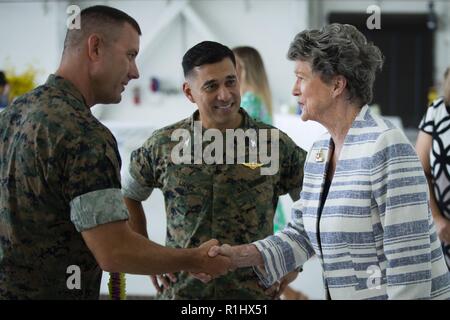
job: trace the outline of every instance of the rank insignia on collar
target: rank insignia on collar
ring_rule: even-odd
[[[323,154],[322,149],[319,149],[316,153],[315,157],[315,161],[318,162],[322,162],[324,161],[324,157]]]
[[[252,168],[252,170],[262,166],[264,165],[261,163],[257,163],[251,162],[253,163],[242,163],[242,165],[243,165],[250,168],[251,170]]]

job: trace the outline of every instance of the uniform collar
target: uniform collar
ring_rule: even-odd
[[[255,128],[257,127],[255,122],[242,107],[241,109],[240,107],[239,112],[240,114],[241,112],[242,118],[241,124],[235,129],[240,128],[244,129],[251,128]],[[199,121],[199,110],[196,110],[192,115],[190,118],[190,127],[193,132],[194,129],[194,123],[195,121]],[[206,129],[202,127],[204,131]]]
[[[67,80],[60,76],[54,74],[50,74],[45,84],[48,86],[56,88],[62,91],[66,94],[70,95],[80,102],[79,106],[83,106],[89,110],[89,108],[86,103],[83,96],[79,90],[68,80]]]

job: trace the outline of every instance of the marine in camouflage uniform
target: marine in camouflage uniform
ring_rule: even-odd
[[[102,271],[83,240],[80,232],[108,222],[129,219],[120,191],[120,158],[114,136],[92,114],[79,91],[68,81],[58,76],[50,75],[46,83],[18,99],[0,114],[0,299],[98,299]],[[68,289],[67,280],[74,273],[67,273],[67,268],[73,264],[81,269],[81,289]]]
[[[123,189],[124,196],[139,201],[147,200],[154,188],[161,189],[165,198],[167,221],[167,229],[166,246],[181,248],[195,247],[203,242],[212,238],[218,239],[222,243],[233,245],[250,243],[267,236],[273,233],[273,219],[279,196],[289,192],[297,200],[303,177],[303,165],[306,153],[301,149],[283,132],[279,131],[279,171],[274,175],[261,175],[260,168],[252,169],[242,164],[197,164],[174,164],[171,158],[171,151],[180,142],[171,140],[172,132],[177,129],[187,129],[193,138],[194,121],[200,117],[197,110],[191,117],[154,132],[144,145],[132,153],[128,177],[124,178]],[[270,299],[258,284],[258,279],[251,267],[237,270],[223,277],[215,279],[207,284],[203,283],[184,272],[177,273],[177,282],[170,285],[159,297],[165,299]],[[274,127],[251,119],[244,110],[240,109],[243,119],[240,126],[244,131],[248,129],[274,129]],[[249,139],[245,148],[248,155]],[[203,148],[211,142],[203,142]]]

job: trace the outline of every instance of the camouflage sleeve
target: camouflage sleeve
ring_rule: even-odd
[[[123,196],[137,201],[145,201],[151,194],[154,188],[143,186],[135,179],[131,175],[129,171],[126,171],[122,178],[122,192]]]
[[[116,146],[111,144],[113,142],[103,142],[95,141],[88,137],[80,137],[78,141],[71,141],[67,142],[65,150],[67,154],[67,159],[64,170],[64,174],[65,178],[62,183],[63,193],[70,203],[71,219],[78,231],[82,231],[109,222],[128,219],[128,213],[125,207],[121,193],[120,172],[120,157]]]
[[[116,188],[107,189],[99,190],[78,196],[70,202],[71,220],[79,232],[87,230],[106,223],[123,220],[128,220],[129,216],[122,197],[120,190]]]
[[[303,171],[307,153],[293,142],[287,135],[283,134],[281,147],[282,147],[280,155],[281,155],[282,160],[280,164],[280,195],[294,192],[299,194],[302,186],[303,178],[304,171]]]
[[[66,179],[63,183],[63,192],[70,201],[81,195],[94,191],[114,188],[120,191],[121,187],[120,178],[120,157],[117,148],[112,145],[93,142],[88,139],[81,138],[79,142],[73,143],[69,142],[65,149],[68,154],[68,158],[64,170]]]
[[[129,173],[132,178],[142,187],[152,188],[155,187],[156,181],[153,168],[153,159],[152,155],[153,141],[153,135],[150,139],[145,142],[143,146],[135,150],[131,154],[129,168]]]

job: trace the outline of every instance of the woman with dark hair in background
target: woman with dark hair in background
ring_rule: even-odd
[[[450,269],[450,169],[448,166],[450,163],[450,67],[444,72],[444,95],[434,101],[428,109],[419,126],[420,131],[416,143],[416,149],[422,163],[428,183],[430,195],[430,204],[432,213],[436,227],[437,234],[441,241],[444,254],[448,268]]]

